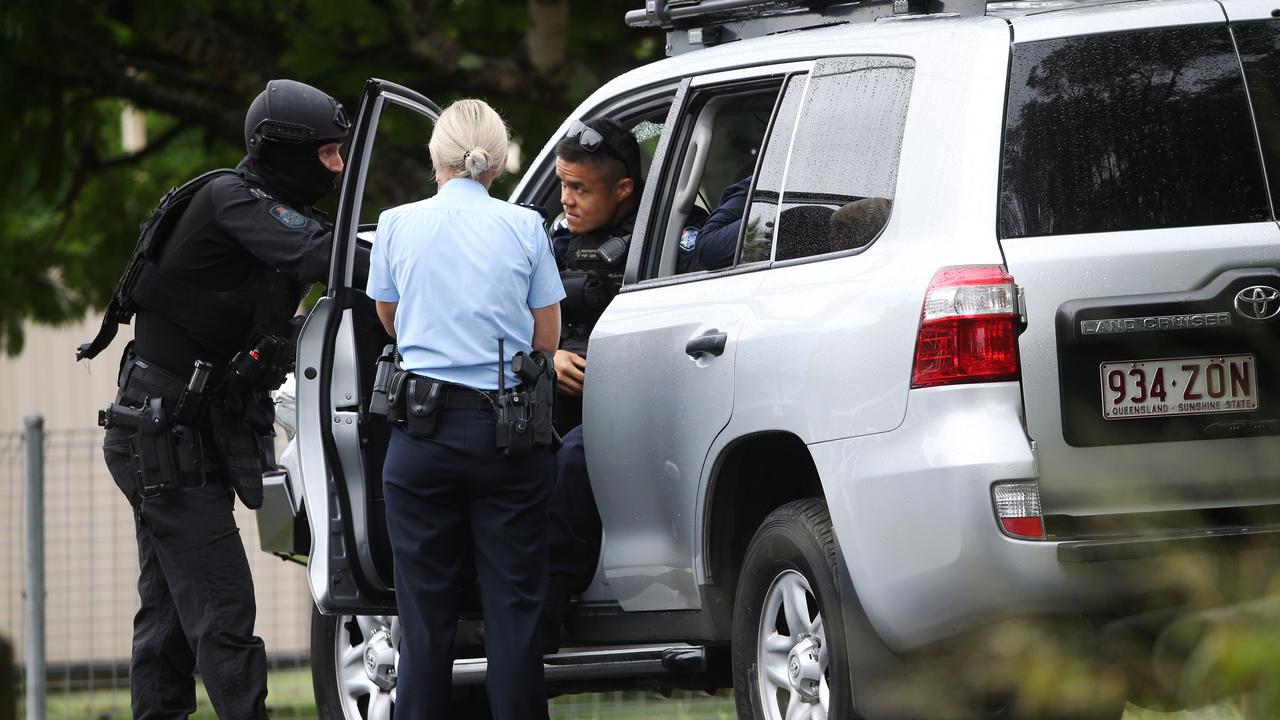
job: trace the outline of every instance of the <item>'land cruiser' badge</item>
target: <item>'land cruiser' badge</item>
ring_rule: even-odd
[[[306,219],[302,214],[295,210],[284,205],[278,204],[270,208],[270,214],[287,227],[294,228],[302,228],[306,223]]]

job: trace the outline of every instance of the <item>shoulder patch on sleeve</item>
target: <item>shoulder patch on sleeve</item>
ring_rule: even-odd
[[[680,237],[679,246],[680,250],[686,252],[692,252],[695,247],[697,238],[699,234],[699,228],[690,226],[685,228],[682,232]]]
[[[269,213],[280,222],[287,227],[292,228],[302,228],[306,223],[306,218],[299,212],[289,207],[282,204],[276,204],[270,208]]]

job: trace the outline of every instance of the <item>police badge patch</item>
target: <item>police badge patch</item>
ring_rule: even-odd
[[[302,228],[306,223],[306,218],[299,212],[282,204],[277,204],[270,209],[270,214],[287,227],[294,228]]]
[[[699,228],[691,226],[684,228],[681,234],[679,244],[680,250],[684,252],[692,252],[695,247],[697,238],[699,234]]]

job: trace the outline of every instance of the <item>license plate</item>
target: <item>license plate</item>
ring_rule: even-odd
[[[1256,362],[1253,355],[1231,355],[1102,363],[1100,367],[1103,417],[1108,420],[1140,419],[1153,417],[1254,411],[1259,408],[1256,376]]]

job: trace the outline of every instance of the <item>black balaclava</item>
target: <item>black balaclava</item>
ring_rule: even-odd
[[[318,156],[319,144],[312,143],[302,144],[273,143],[265,143],[260,157],[256,158],[255,169],[271,187],[283,195],[283,199],[304,206],[310,206],[332,193],[336,186],[337,174],[330,171],[322,164]]]

